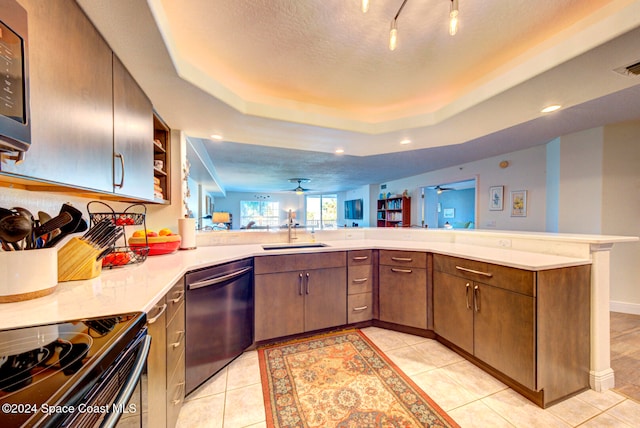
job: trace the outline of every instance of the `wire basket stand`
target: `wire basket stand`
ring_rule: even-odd
[[[150,249],[146,235],[146,205],[139,203],[133,204],[129,206],[122,212],[117,212],[109,205],[101,201],[90,201],[87,205],[91,225],[94,225],[103,220],[108,219],[117,226],[121,226],[124,230],[128,226],[143,226],[145,233],[145,245],[133,247],[127,245],[126,234],[121,237],[125,244],[119,246],[117,241],[109,252],[102,260],[102,268],[112,268],[141,263],[145,261],[149,253]],[[103,211],[97,211],[98,208]]]

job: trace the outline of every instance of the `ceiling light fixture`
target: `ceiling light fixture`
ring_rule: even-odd
[[[541,110],[541,113],[548,113],[556,111],[560,109],[561,107],[561,105],[556,104],[554,105],[550,105],[546,107]]]
[[[449,32],[452,36],[456,34],[457,33],[458,23],[458,16],[459,12],[458,5],[458,0],[451,0],[450,9],[450,13]]]
[[[397,20],[405,5],[408,0],[404,0],[391,22],[389,40],[389,49],[392,51],[396,49],[397,45],[398,33]],[[458,0],[450,0],[449,27],[449,32],[452,36],[456,34],[458,27],[459,7]],[[362,4],[363,12],[365,12],[365,1],[367,4],[367,11],[368,9],[368,1],[363,0]]]
[[[412,141],[409,139],[404,139],[400,141],[401,146],[402,145],[406,145],[411,144]]]
[[[335,153],[338,154],[342,154],[344,153],[344,149],[340,148],[339,148],[335,150]]]
[[[390,34],[389,43],[389,48],[392,52],[397,48],[397,20],[399,16],[407,1],[408,0],[403,0],[403,1],[395,16],[391,22]]]
[[[210,137],[215,140],[219,140],[218,141],[223,139],[223,136],[219,134],[212,134]]]
[[[362,11],[363,13],[367,13],[367,12],[369,9],[369,0],[362,0],[362,7],[361,5]]]

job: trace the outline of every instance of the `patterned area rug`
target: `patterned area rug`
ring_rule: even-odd
[[[377,427],[458,427],[456,423],[385,356],[364,334],[357,330],[349,330],[266,347],[258,350],[268,427],[342,427],[346,428]]]

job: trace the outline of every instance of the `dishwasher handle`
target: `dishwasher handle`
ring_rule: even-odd
[[[234,279],[247,273],[253,270],[253,266],[249,266],[226,274],[205,279],[194,283],[188,284],[188,289],[191,290],[205,287],[213,285],[218,284]]]

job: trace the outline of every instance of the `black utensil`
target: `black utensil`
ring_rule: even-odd
[[[22,240],[26,237],[31,234],[32,228],[32,223],[25,217],[21,215],[12,215],[0,219],[0,238],[3,242],[13,244],[15,249],[17,245],[16,243]],[[21,246],[16,249],[22,249]]]
[[[64,226],[71,222],[73,219],[72,215],[67,212],[63,212],[55,217],[47,221],[34,229],[34,234],[35,238],[40,237]]]
[[[82,212],[76,208],[68,204],[64,204],[61,208],[60,215],[64,212],[68,213],[72,216],[72,220],[67,224],[60,228],[60,233],[45,244],[44,248],[49,248],[54,246],[63,239],[70,234],[83,231],[87,229],[87,225],[86,221],[82,217]]]

